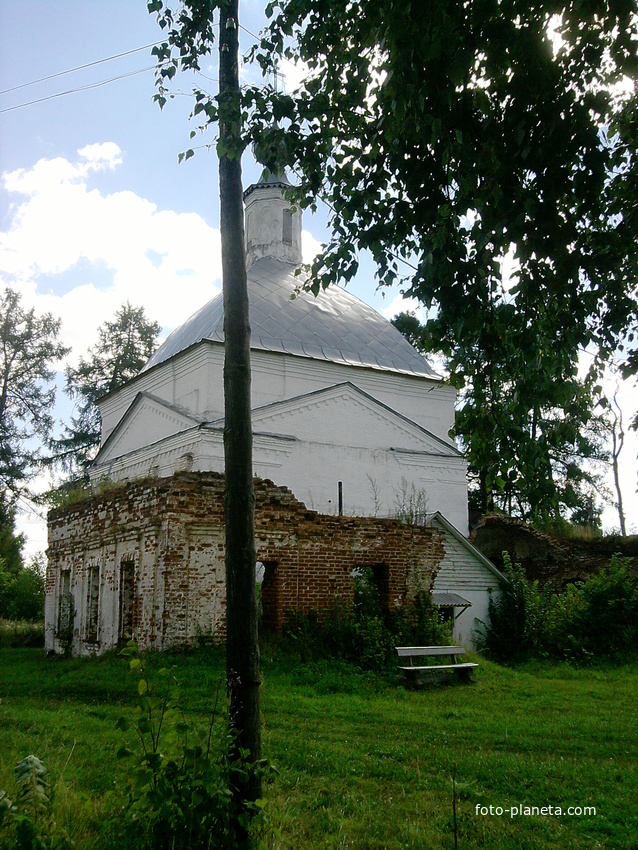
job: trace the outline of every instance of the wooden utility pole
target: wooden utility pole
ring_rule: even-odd
[[[225,450],[225,477],[227,676],[230,701],[230,721],[236,732],[235,753],[240,749],[248,750],[253,764],[260,759],[259,660],[255,582],[254,499],[252,457],[250,334],[244,232],[241,160],[241,120],[238,66],[238,0],[229,0],[220,4],[219,69],[220,76],[219,103],[220,111],[219,134],[220,224],[222,255],[225,351],[224,378],[225,408],[224,446]],[[261,795],[260,773],[252,771],[246,783],[234,789],[238,800],[253,801]]]

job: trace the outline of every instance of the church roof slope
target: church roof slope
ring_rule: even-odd
[[[295,274],[295,265],[268,257],[255,262],[248,271],[248,289],[250,305],[251,349],[280,352],[347,365],[360,366],[438,379],[426,360],[393,325],[373,309],[342,288],[333,285],[316,297],[310,293],[297,291],[304,278]],[[202,340],[223,342],[223,298],[221,292],[172,333],[146,364],[143,371],[150,369]]]

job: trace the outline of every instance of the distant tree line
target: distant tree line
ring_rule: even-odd
[[[24,543],[23,535],[15,533],[15,510],[2,493],[0,497],[0,618],[12,620],[21,620],[38,621],[44,619],[44,604],[45,592],[44,567],[41,556],[34,558],[29,565],[25,565],[22,551]]]

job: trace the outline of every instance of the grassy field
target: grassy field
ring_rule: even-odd
[[[0,649],[25,646],[40,647],[44,647],[44,621],[36,622],[6,620],[0,617]]]
[[[456,775],[458,848],[638,848],[638,663],[606,669],[576,670],[564,665],[532,664],[510,670],[482,660],[474,686],[433,686],[417,692],[406,691],[396,677],[360,673],[337,663],[302,663],[266,650],[263,659],[263,752],[280,772],[266,789],[268,824],[261,830],[269,848],[453,848],[452,775]],[[0,787],[11,793],[13,765],[30,752],[47,764],[54,784],[56,821],[81,848],[116,847],[107,830],[123,803],[122,765],[114,757],[123,735],[114,727],[119,716],[132,711],[133,694],[126,661],[113,655],[97,660],[46,658],[39,649],[0,649]],[[225,663],[219,651],[203,650],[152,659],[151,665],[173,665],[181,686],[183,707],[202,722]],[[512,806],[595,807],[596,815],[510,815]],[[490,807],[503,807],[503,815],[476,813]]]

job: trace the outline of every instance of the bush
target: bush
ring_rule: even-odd
[[[17,570],[10,572],[0,559],[0,617],[13,620],[19,620],[36,621],[44,619],[45,586],[45,579],[44,556],[35,556],[27,567],[19,566]]]
[[[581,585],[574,584],[567,587],[565,591],[552,597],[544,632],[544,644],[546,654],[554,658],[581,663],[586,660],[582,639],[582,621],[584,605],[584,600],[581,590]]]
[[[395,645],[432,645],[451,643],[450,625],[440,621],[439,612],[428,593],[420,593],[412,603],[399,611],[383,613],[380,595],[371,569],[363,569],[354,579],[354,600],[351,608],[339,602],[320,620],[316,611],[304,616],[299,613],[291,614],[284,633],[295,642],[304,660],[317,659],[329,657],[341,659],[362,669],[380,671],[396,667]]]
[[[638,636],[638,579],[630,573],[628,560],[614,555],[609,567],[581,582],[570,586],[563,593],[551,594],[548,589],[540,591],[537,582],[529,583],[520,565],[513,565],[504,552],[505,573],[511,583],[502,586],[499,599],[489,601],[490,624],[484,630],[482,646],[496,661],[513,661],[528,657],[549,657],[583,663],[599,659],[619,660],[629,653],[635,653]]]
[[[548,644],[552,654],[558,657],[568,657],[581,662],[601,657],[619,660],[630,651],[634,651],[638,637],[638,579],[629,572],[629,560],[616,555],[608,567],[557,597],[549,622]]]
[[[183,714],[179,705],[179,691],[170,670],[163,668],[157,672],[157,684],[150,681],[143,659],[138,655],[135,643],[131,640],[121,654],[131,656],[130,669],[136,680],[137,718],[132,725],[126,717],[119,718],[117,727],[125,732],[132,727],[138,742],[132,747],[122,746],[117,755],[127,767],[126,780],[129,793],[129,804],[126,814],[136,836],[136,846],[150,850],[202,850],[243,846],[241,837],[248,829],[253,815],[262,809],[263,801],[245,802],[237,793],[237,783],[243,783],[253,767],[247,760],[247,753],[240,751],[239,757],[233,760],[230,754],[234,751],[232,735],[225,724],[218,721],[218,709],[221,681],[206,729],[197,729]],[[260,763],[253,769],[264,770]]]
[[[13,616],[17,619],[35,622],[44,619],[45,585],[44,576],[37,565],[30,565],[20,572],[16,578],[13,587]]]
[[[541,653],[544,625],[551,597],[547,590],[540,591],[537,581],[529,583],[520,564],[513,564],[508,553],[503,552],[504,574],[510,582],[502,584],[498,598],[491,597],[489,603],[489,625],[485,628],[480,641],[480,648],[485,650],[494,660],[501,661],[518,660]]]
[[[400,611],[391,613],[388,618],[390,630],[393,636],[393,646],[419,646],[444,645],[453,643],[452,625],[450,621],[446,622],[442,620],[440,611],[434,603],[429,593],[423,592],[418,594],[412,605],[406,607]]]

